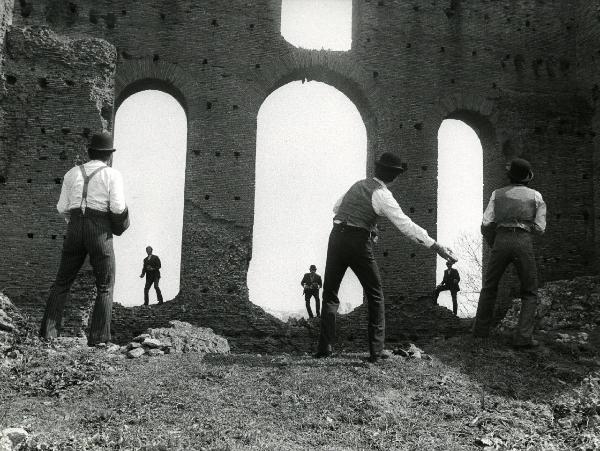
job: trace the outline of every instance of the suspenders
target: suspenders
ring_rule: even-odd
[[[86,173],[83,165],[80,165],[79,168],[82,174],[84,181],[81,204],[80,203],[80,207],[84,212],[85,208],[83,205],[84,201],[85,201],[87,207],[87,199],[88,185],[91,178],[96,174],[108,166],[102,166],[96,169],[88,176]]]

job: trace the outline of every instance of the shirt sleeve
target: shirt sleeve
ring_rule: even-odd
[[[120,172],[113,170],[111,174],[109,185],[109,197],[110,209],[113,213],[117,214],[121,213],[125,210],[126,206],[124,191],[124,186],[122,176]]]
[[[490,199],[488,204],[484,212],[482,221],[482,225],[487,226],[494,222],[495,222],[494,208],[495,200],[495,190],[490,197]]]
[[[535,193],[536,213],[534,224],[534,233],[542,234],[545,232],[546,224],[546,216],[547,210],[546,205],[540,193],[536,191]]]
[[[404,213],[390,191],[386,189],[378,189],[373,192],[372,199],[372,205],[375,212],[379,215],[388,218],[400,232],[414,242],[430,248],[436,241],[428,235],[427,231],[416,224]]]
[[[70,219],[69,206],[69,189],[68,184],[69,186],[71,182],[70,177],[71,172],[69,171],[64,177],[61,189],[59,200],[57,204],[57,208],[58,212],[65,220],[68,223]]]
[[[333,209],[333,213],[336,214],[338,213],[339,209],[340,206],[345,195],[343,195],[338,199],[334,205]]]

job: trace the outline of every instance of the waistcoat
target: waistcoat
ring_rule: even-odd
[[[509,185],[495,191],[494,212],[494,216],[497,226],[501,226],[510,227],[534,223],[536,212],[535,191],[523,185]]]
[[[378,216],[375,212],[372,206],[372,196],[374,191],[382,186],[376,181],[372,179],[365,179],[355,183],[345,194],[340,205],[337,213],[334,218],[335,220],[347,223],[349,225],[363,228],[370,231],[375,227]]]

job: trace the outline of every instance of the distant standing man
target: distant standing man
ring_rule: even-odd
[[[60,333],[63,312],[69,290],[88,254],[95,278],[97,290],[92,316],[88,344],[92,346],[111,341],[110,329],[115,273],[115,260],[109,212],[121,217],[128,215],[125,199],[122,176],[120,172],[110,166],[114,150],[112,134],[106,132],[92,136],[88,152],[90,160],[83,165],[70,169],[64,177],[57,209],[60,215],[64,217],[68,224],[57,275],[50,292],[40,329],[40,336],[47,339],[57,337]]]
[[[149,290],[153,283],[157,296],[158,304],[163,304],[163,298],[159,286],[161,262],[158,256],[152,254],[153,250],[151,246],[146,247],[147,256],[143,260],[143,269],[140,278],[146,277],[146,281],[144,289],[144,305],[149,306]]]
[[[375,176],[356,182],[334,206],[334,223],[329,239],[323,291],[323,304],[320,335],[316,358],[328,357],[332,355],[332,347],[336,334],[336,315],[339,305],[338,292],[343,276],[349,266],[356,275],[362,286],[367,299],[368,319],[369,361],[374,362],[390,356],[389,352],[384,352],[385,325],[384,302],[381,280],[377,264],[374,258],[372,234],[376,229],[376,223],[379,216],[385,216],[406,236],[416,242],[435,251],[446,260],[456,261],[449,248],[439,245],[420,227],[404,214],[388,187],[399,175],[403,170],[400,158],[392,153],[383,153],[375,165]]]
[[[533,338],[534,321],[538,300],[537,290],[538,285],[536,264],[534,254],[532,234],[543,234],[546,227],[546,205],[540,193],[526,186],[534,178],[529,161],[517,157],[510,162],[507,174],[510,184],[493,192],[488,205],[483,215],[482,232],[492,247],[491,255],[483,282],[473,332],[474,337],[487,337],[490,329],[495,305],[499,282],[507,266],[512,262],[516,267],[521,287],[521,307],[519,321],[513,336],[513,344],[517,347],[531,347],[539,344]]]
[[[303,286],[306,306],[309,318],[313,318],[313,314],[310,303],[311,297],[315,297],[316,316],[320,318],[320,302],[319,291],[322,286],[322,280],[320,275],[316,274],[316,265],[310,265],[309,269],[310,273],[305,273],[300,284]]]
[[[460,289],[459,285],[460,279],[459,271],[452,267],[454,262],[450,261],[446,261],[447,268],[444,272],[442,283],[436,287],[435,292],[435,297],[436,303],[439,296],[440,292],[449,290],[451,294],[453,306],[453,312],[456,317],[457,313],[457,294]]]

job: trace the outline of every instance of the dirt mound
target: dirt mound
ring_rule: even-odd
[[[1,293],[0,294],[0,351],[2,351],[10,346],[17,336],[24,332],[26,323],[25,320],[18,310],[12,303],[8,297]]]

